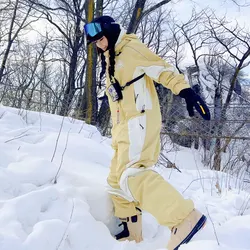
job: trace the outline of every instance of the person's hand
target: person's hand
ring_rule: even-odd
[[[198,94],[196,94],[191,88],[187,88],[180,91],[179,96],[185,99],[186,103],[186,107],[190,117],[194,116],[194,108],[197,110],[202,117],[202,118],[206,120],[210,120],[210,112],[208,107]]]

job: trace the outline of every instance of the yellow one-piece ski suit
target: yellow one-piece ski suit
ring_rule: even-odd
[[[183,75],[177,73],[175,69],[155,54],[142,43],[139,40],[135,35],[129,35],[122,31],[115,46],[115,77],[122,86],[133,79],[145,73],[144,77],[127,87],[122,91],[123,99],[118,102],[113,102],[108,93],[112,121],[113,125],[112,130],[112,146],[115,152],[114,156],[111,163],[110,173],[108,179],[108,190],[111,195],[115,210],[115,216],[122,218],[132,216],[136,214],[136,206],[151,213],[158,221],[161,225],[165,225],[171,228],[184,220],[193,209],[195,204],[190,200],[186,200],[167,182],[156,172],[152,168],[157,161],[160,151],[160,142],[161,116],[159,102],[156,90],[153,81],[160,83],[177,95],[183,89],[191,87],[186,82]],[[108,66],[109,64],[109,50],[104,53],[106,60]],[[107,89],[111,83],[107,76]]]

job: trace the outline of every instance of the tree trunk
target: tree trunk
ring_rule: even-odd
[[[80,103],[81,103],[79,113],[79,118],[83,119],[89,124],[95,125],[97,121],[97,112],[98,108],[96,88],[97,84],[96,83],[96,75],[97,55],[97,51],[91,43],[87,48],[87,60],[85,84],[84,93],[80,98],[81,98]],[[88,23],[92,21],[94,17],[95,5],[94,0],[87,0],[85,4],[86,8],[85,10],[86,12],[87,21]]]
[[[14,41],[14,39],[12,39],[12,34],[15,21],[17,13],[18,3],[19,5],[19,0],[18,0],[15,2],[15,6],[14,9],[10,26],[8,36],[8,42],[7,47],[4,54],[0,70],[0,82],[1,84],[2,80],[6,64],[10,51],[12,45]],[[16,36],[17,35],[13,36],[16,37]]]
[[[7,61],[10,51],[13,41],[11,41],[13,40],[9,41],[6,51],[5,51],[1,66],[0,71],[0,82],[1,84],[2,80],[4,73],[5,68]]]
[[[63,116],[68,115],[68,114],[72,107],[74,96],[76,91],[75,84],[76,73],[77,71],[78,53],[82,46],[82,36],[79,36],[81,23],[81,19],[78,15],[75,25],[76,25],[75,30],[75,39],[73,44],[71,48],[72,50],[72,55],[70,61],[69,69],[69,73],[67,85],[64,95],[61,109],[59,114]]]
[[[215,91],[214,104],[215,105],[214,110],[214,115],[215,123],[213,128],[215,136],[221,136],[222,134],[223,125],[222,124],[223,117],[222,116],[222,99],[220,83],[219,82],[218,86]],[[219,171],[220,171],[221,167],[221,139],[219,138],[217,138],[215,143],[214,154],[213,169]]]
[[[106,97],[104,97],[102,101],[102,103],[98,114],[97,121],[97,126],[102,134],[103,135],[108,135],[108,130],[110,123],[110,119],[111,113],[109,107],[108,98]]]
[[[160,2],[159,2],[148,9],[144,11],[144,7],[146,2],[146,0],[137,0],[136,4],[135,5],[130,23],[128,27],[127,33],[136,33],[136,31],[141,20],[144,16],[146,16],[155,10],[166,4],[170,2],[172,0],[163,0]]]
[[[106,96],[101,100],[101,104],[97,117],[97,124],[96,124],[103,136],[104,135],[108,135],[109,131],[108,132],[108,128],[110,124],[110,120],[111,114],[109,105],[107,97]],[[97,17],[103,15],[103,0],[97,0],[96,7],[96,15]]]
[[[27,10],[20,23],[18,21],[19,14],[17,12],[19,7],[20,8],[22,7],[18,5],[20,4],[20,0],[16,0],[14,4],[14,8],[9,29],[8,32],[8,37],[7,46],[5,50],[3,58],[0,69],[0,83],[2,82],[2,78],[3,78],[6,65],[9,55],[13,43],[19,34],[19,33],[23,28],[28,26],[27,22],[25,25],[25,23],[26,21],[29,16],[32,9],[32,6],[29,6],[29,9]],[[17,29],[15,31],[15,27],[16,25]],[[30,23],[33,22],[32,20]]]
[[[217,138],[216,140],[215,147],[215,152],[214,156],[213,169],[219,171],[221,170],[221,139]]]
[[[64,96],[62,101],[62,105],[59,115],[64,116],[68,115],[68,114],[70,110],[71,106],[74,96],[76,90],[75,89],[75,74],[77,66],[77,50],[74,50],[71,59],[69,69],[69,73],[66,90],[65,89]]]
[[[103,0],[97,0],[96,5],[96,17],[99,17],[103,15]]]
[[[137,28],[139,24],[140,20],[142,16],[142,15],[146,0],[137,0],[137,1],[134,8],[131,20],[130,21],[127,31],[127,33],[136,33]]]

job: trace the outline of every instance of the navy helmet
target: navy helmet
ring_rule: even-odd
[[[108,39],[108,49],[114,46],[119,36],[121,29],[119,24],[115,22],[115,21],[112,17],[108,16],[103,16],[99,17],[94,19],[94,20],[87,24],[85,24],[84,28],[87,40],[87,44],[89,44],[94,42],[98,40],[104,36]]]

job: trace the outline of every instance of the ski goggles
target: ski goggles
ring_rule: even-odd
[[[94,23],[89,23],[84,26],[84,28],[86,35],[92,37],[92,38],[101,33],[102,31],[101,25],[100,23],[92,22]]]

